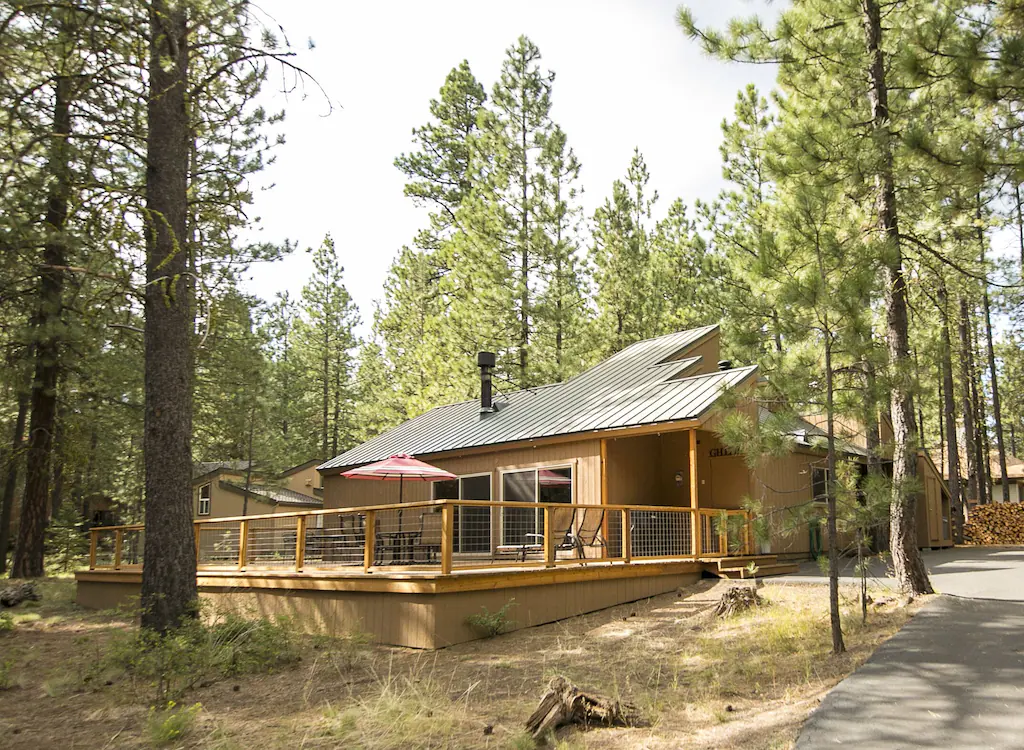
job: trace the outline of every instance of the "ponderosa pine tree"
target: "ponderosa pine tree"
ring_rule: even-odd
[[[661,328],[653,282],[653,229],[650,225],[653,207],[658,199],[657,192],[649,193],[647,187],[650,177],[644,158],[637,147],[634,152],[624,181],[618,179],[613,183],[611,196],[595,212],[593,219],[591,256],[596,286],[597,319],[596,324],[598,344],[603,357],[618,351],[634,342],[656,335]]]
[[[311,249],[314,273],[302,290],[302,317],[296,326],[298,350],[308,372],[307,393],[318,394],[318,407],[311,412],[319,416],[308,426],[317,428],[309,431],[320,437],[316,448],[322,457],[336,456],[342,447],[350,444],[354,433],[351,385],[353,369],[353,355],[356,345],[354,329],[358,322],[358,312],[343,282],[343,270],[332,238],[328,234],[316,251]]]
[[[733,120],[722,121],[723,142],[719,147],[723,160],[722,175],[730,184],[712,204],[697,203],[697,208],[717,253],[722,259],[718,284],[723,306],[724,342],[730,355],[745,361],[760,361],[771,369],[766,347],[779,356],[783,350],[783,339],[776,312],[756,286],[756,268],[761,258],[773,252],[774,235],[767,227],[767,213],[774,194],[774,185],[769,175],[767,137],[775,122],[767,102],[752,84],[737,94]],[[747,278],[752,271],[755,278]]]
[[[834,169],[844,186],[843,192],[873,214],[875,228],[866,241],[864,263],[871,263],[883,278],[884,332],[888,355],[889,410],[893,429],[893,492],[890,507],[890,552],[899,586],[913,596],[932,590],[917,545],[916,522],[917,489],[915,481],[918,439],[914,407],[906,277],[895,182],[898,141],[895,128],[914,122],[912,108],[891,108],[889,91],[898,70],[888,63],[891,50],[898,49],[914,27],[918,8],[900,8],[889,14],[885,31],[875,0],[851,0],[839,3],[805,0],[784,11],[772,29],[755,19],[731,22],[727,34],[701,30],[687,9],[680,9],[678,19],[686,34],[701,41],[707,52],[732,60],[779,62],[780,105],[791,124],[801,123],[805,134],[800,147]]]
[[[537,378],[539,382],[560,382],[578,373],[590,359],[588,330],[590,319],[587,296],[588,270],[579,253],[579,228],[582,210],[578,203],[580,165],[561,128],[556,125],[545,141],[539,160],[540,172],[537,187],[539,198],[536,215],[543,232],[539,233],[541,264],[537,274],[541,283],[535,310],[535,341]]]
[[[188,99],[190,40],[187,6],[152,0],[149,10],[148,121],[146,199],[145,392],[144,460],[145,464],[145,524],[147,531],[141,588],[142,626],[165,633],[196,613],[197,586],[192,515],[191,483],[193,286],[187,250],[189,138]]]

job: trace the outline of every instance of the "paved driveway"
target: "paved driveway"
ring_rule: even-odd
[[[924,553],[934,586],[945,595],[929,603],[900,632],[880,647],[862,667],[832,690],[806,722],[797,741],[798,750],[844,747],[869,748],[1024,748],[1024,548],[967,548]],[[822,580],[817,570],[807,570],[808,579]]]
[[[964,547],[921,552],[936,592],[955,596],[1013,601],[1024,601],[1024,547],[996,547],[988,548]],[[800,573],[777,579],[781,582],[818,582],[827,578],[815,562],[808,562],[801,565]],[[894,585],[883,564],[874,561],[871,573],[874,584]],[[841,575],[845,579],[854,575],[855,560],[844,560]]]

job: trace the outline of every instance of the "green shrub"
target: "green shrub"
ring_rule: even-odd
[[[8,659],[0,662],[0,692],[14,688],[17,684],[17,680],[14,675],[14,667],[15,663],[13,659]]]
[[[13,618],[9,613],[0,613],[0,634],[4,634],[12,632],[15,626]]]
[[[479,634],[485,637],[492,637],[503,633],[510,626],[516,622],[508,617],[509,610],[515,605],[515,600],[511,599],[497,611],[492,613],[486,607],[482,607],[483,613],[468,616],[465,621],[467,625]]]
[[[226,615],[209,624],[198,620],[192,621],[165,635],[145,630],[125,633],[112,639],[104,661],[106,666],[127,674],[137,692],[150,687],[153,701],[160,704],[179,699],[187,691],[198,684],[240,674],[271,671],[278,667],[299,660],[298,647],[287,617],[274,620]]]
[[[196,718],[202,707],[199,702],[191,706],[177,706],[172,700],[162,709],[151,708],[146,723],[146,735],[152,745],[161,746],[169,744],[187,735],[192,729]]]

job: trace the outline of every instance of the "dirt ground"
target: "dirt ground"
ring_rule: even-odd
[[[826,587],[769,583],[759,590],[767,605],[723,620],[709,611],[728,582],[703,581],[693,588],[592,614],[432,652],[364,645],[357,640],[301,639],[301,660],[279,671],[215,680],[189,691],[181,705],[201,704],[189,732],[163,747],[233,749],[240,748],[531,748],[536,746],[522,728],[551,677],[561,674],[580,686],[636,704],[645,719],[645,726],[626,729],[563,729],[548,744],[566,750],[581,748],[789,748],[802,721],[827,691],[913,615],[920,603],[904,607],[888,598],[871,607],[867,625],[862,627],[852,591],[844,592],[844,629],[848,652],[839,656],[830,655]],[[140,748],[155,746],[146,730],[154,691],[115,672],[94,673],[114,632],[132,627],[125,619],[78,609],[73,603],[73,581],[52,579],[43,584],[44,601],[16,609],[14,631],[0,634],[0,681],[11,685],[0,693],[0,749]]]

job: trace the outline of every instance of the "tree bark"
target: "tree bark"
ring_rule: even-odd
[[[825,321],[825,364],[826,386],[826,407],[828,454],[827,458],[828,474],[826,478],[827,516],[827,531],[829,546],[828,561],[830,618],[833,655],[845,652],[841,623],[839,603],[839,561],[837,517],[836,478],[837,474],[836,455],[834,393],[834,374],[832,362],[832,334],[828,327],[828,319],[826,314]]]
[[[943,398],[942,407],[945,427],[947,460],[953,532],[954,543],[962,543],[964,518],[963,501],[961,490],[958,444],[956,428],[956,410],[955,406],[951,340],[949,327],[948,296],[944,281],[940,279],[938,294],[939,300],[939,310],[942,324],[941,337],[941,369]]]
[[[48,235],[43,248],[43,266],[39,274],[38,306],[34,318],[34,373],[31,393],[28,444],[26,456],[26,479],[16,548],[12,566],[12,577],[39,577],[44,575],[44,553],[45,533],[49,518],[49,497],[50,467],[56,416],[57,388],[60,369],[64,282],[63,268],[67,265],[68,248],[64,234],[66,227],[71,186],[69,137],[71,130],[72,78],[58,75],[55,81],[52,146],[47,169],[52,181],[44,223]]]
[[[147,285],[145,299],[145,407],[144,442],[146,539],[142,580],[142,626],[163,633],[197,613],[196,559],[191,512],[192,349],[193,313],[187,242],[187,197],[190,129],[187,108],[188,60],[187,5],[169,0],[152,0],[149,10],[149,76],[146,197]]]
[[[886,337],[890,363],[894,373],[891,389],[891,403],[894,438],[893,473],[893,494],[890,506],[890,551],[897,583],[911,597],[933,592],[917,546],[916,510],[917,496],[910,488],[916,478],[917,439],[912,397],[906,368],[909,360],[909,342],[906,280],[903,269],[897,211],[885,61],[882,46],[882,27],[877,0],[862,0],[863,18],[869,63],[867,71],[873,130],[876,136],[878,164],[875,177],[876,191],[877,224],[886,245],[883,258],[885,281]]]
[[[979,501],[979,480],[977,466],[978,453],[976,447],[977,434],[974,423],[975,405],[973,367],[973,360],[968,325],[969,308],[966,298],[962,296],[959,301],[959,310],[958,331],[960,350],[961,391],[963,403],[962,407],[964,427],[965,451],[967,466],[967,500]]]
[[[18,466],[21,460],[22,447],[30,397],[30,391],[26,389],[20,392],[18,400],[18,409],[11,444],[10,452],[6,464],[6,476],[3,491],[2,503],[0,503],[0,573],[5,573],[7,569],[7,558],[10,542],[10,531],[18,473]]]
[[[987,360],[991,385],[992,403],[1002,491],[1002,502],[1010,502],[1010,497],[1006,453],[1004,439],[997,369],[993,341],[990,300],[987,279],[983,289],[983,305]],[[979,194],[978,199],[978,237],[980,245],[980,257],[983,270],[985,265],[985,242],[984,231],[980,224],[981,214],[981,199]]]

